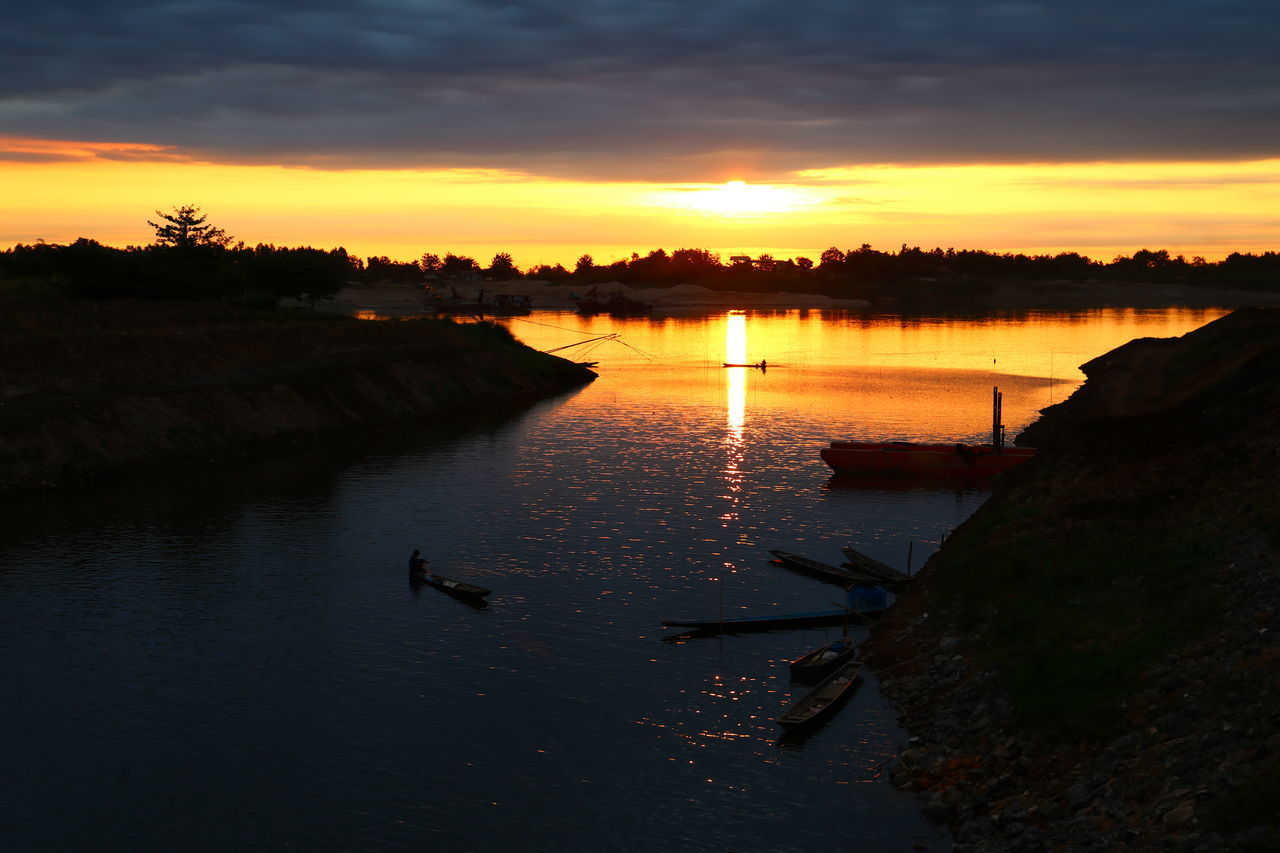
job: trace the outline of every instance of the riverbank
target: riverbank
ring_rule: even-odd
[[[500,327],[433,320],[363,322],[311,312],[249,312],[221,304],[43,299],[4,303],[6,321],[0,333],[0,491],[32,487],[50,487],[265,452],[280,446],[298,446],[350,433],[410,424],[431,428],[477,413],[508,412],[591,381],[596,375],[584,367],[522,346]]]
[[[1115,850],[1279,850],[1280,648],[1280,500],[1273,484],[1280,465],[1280,310],[1240,310],[1176,340],[1137,340],[1083,366],[1087,383],[1024,432],[1018,442],[1041,448],[1036,459],[1004,477],[988,500],[929,561],[915,588],[876,629],[866,652],[913,739],[890,773],[899,786],[924,795],[928,817],[950,825],[959,851]]]

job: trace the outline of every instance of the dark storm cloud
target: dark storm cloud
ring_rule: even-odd
[[[320,165],[501,167],[548,174],[621,178],[707,178],[874,162],[942,162],[1265,157],[1280,154],[1280,13],[1272,0],[1164,0],[1160,2],[853,2],[849,0],[654,2],[453,2],[449,0],[359,0],[355,2],[52,2],[11,9],[0,37],[0,135],[171,145],[212,160]]]

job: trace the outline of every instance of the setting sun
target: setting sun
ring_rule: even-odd
[[[814,204],[816,200],[808,197],[800,189],[763,185],[752,185],[740,180],[733,180],[717,186],[691,188],[681,191],[662,193],[659,202],[662,206],[690,209],[720,216],[739,217],[786,213]]]

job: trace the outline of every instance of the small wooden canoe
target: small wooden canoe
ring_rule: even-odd
[[[442,576],[429,571],[420,571],[415,573],[414,578],[457,596],[475,599],[483,598],[491,594],[492,590],[475,585]]]
[[[706,633],[732,633],[750,631],[763,631],[784,628],[806,627],[838,623],[848,618],[848,611],[842,609],[791,614],[718,617],[702,619],[665,619],[660,623],[666,627],[684,628]]]
[[[883,578],[869,573],[840,568],[809,558],[784,551],[769,549],[769,553],[785,566],[821,577],[826,580],[847,586],[851,584],[878,585],[886,582]]]
[[[791,730],[802,728],[817,722],[833,712],[840,702],[849,692],[857,680],[863,664],[859,661],[852,661],[843,665],[785,711],[777,720],[780,725]]]
[[[837,667],[851,660],[855,651],[855,645],[850,637],[846,636],[834,642],[818,647],[790,663],[790,671],[793,679],[804,681],[814,681],[829,674]]]

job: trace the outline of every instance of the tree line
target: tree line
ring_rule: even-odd
[[[272,307],[285,298],[311,300],[330,298],[348,284],[358,264],[343,248],[325,250],[308,247],[278,247],[273,245],[236,243],[221,229],[212,225],[198,207],[187,205],[168,213],[157,211],[160,222],[147,220],[157,233],[154,244],[117,249],[84,237],[65,245],[40,242],[0,251],[0,281],[25,281],[44,284],[72,297],[166,299],[225,301],[255,307]]]
[[[236,243],[195,206],[186,205],[147,221],[157,234],[152,245],[117,249],[83,237],[68,245],[21,244],[0,253],[0,278],[47,281],[72,296],[213,299],[249,305],[275,305],[280,299],[329,299],[350,282],[407,283],[521,279],[587,285],[612,281],[652,287],[694,282],[712,289],[766,292],[790,289],[853,298],[976,296],[1004,283],[1103,280],[1280,290],[1280,253],[1232,254],[1217,262],[1146,249],[1102,263],[1075,252],[1041,255],[902,246],[896,251],[880,251],[865,243],[855,249],[828,248],[817,259],[732,256],[727,261],[705,249],[656,250],[601,264],[589,254],[581,255],[573,267],[542,264],[521,271],[508,252],[497,252],[486,266],[466,255],[425,253],[415,261],[397,261],[384,256],[359,258],[343,250]]]
[[[581,255],[572,269],[559,264],[519,269],[508,252],[498,252],[487,266],[466,255],[426,253],[415,262],[395,262],[383,256],[356,263],[359,277],[367,281],[404,281],[476,279],[503,280],[526,279],[556,283],[589,284],[611,282],[650,287],[692,283],[715,289],[765,292],[802,288],[806,291],[844,297],[976,295],[1005,283],[1099,280],[1122,282],[1171,283],[1280,291],[1280,252],[1234,253],[1217,262],[1171,255],[1167,250],[1142,250],[1104,263],[1075,252],[1031,255],[970,249],[902,247],[896,251],[881,251],[864,244],[855,249],[828,248],[817,259],[732,256],[726,263],[718,254],[702,249],[657,250],[602,264],[588,254]]]

